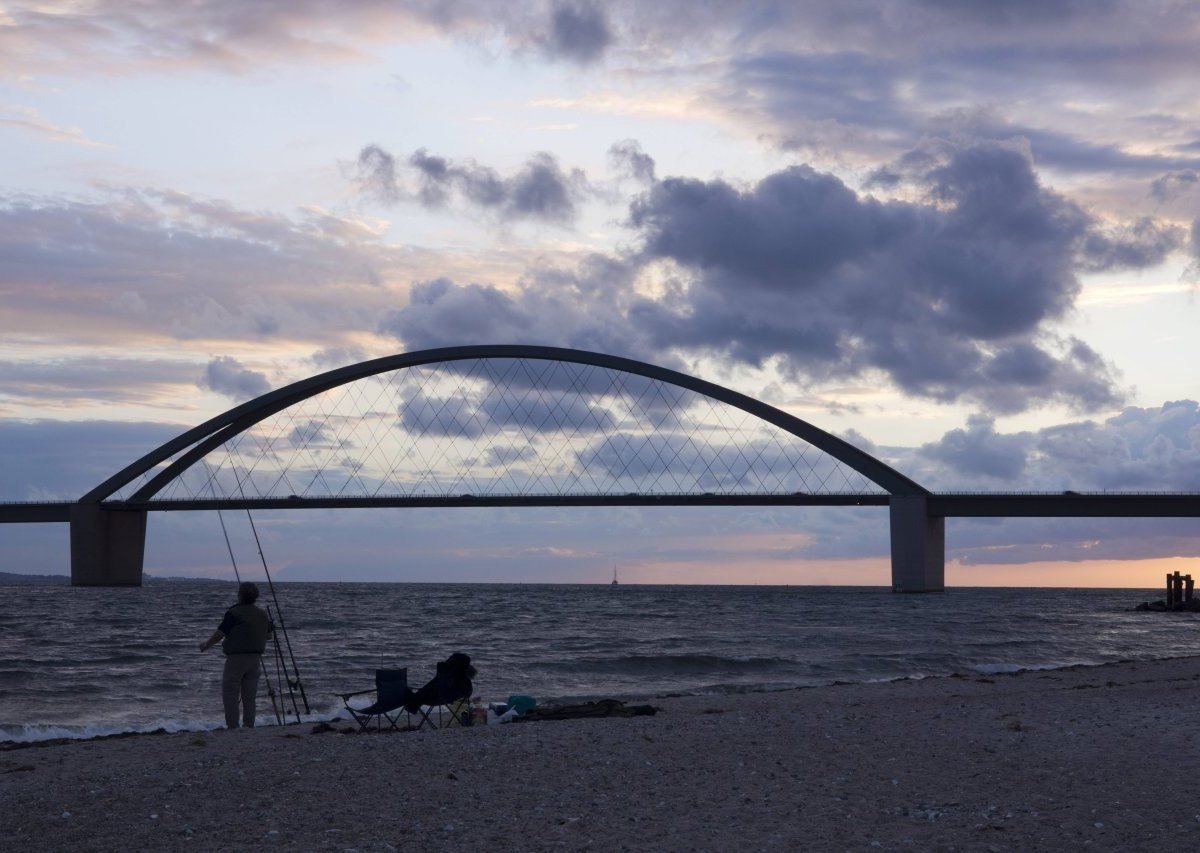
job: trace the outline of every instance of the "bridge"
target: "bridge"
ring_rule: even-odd
[[[572,349],[515,345],[486,345],[442,348],[388,356],[322,373],[250,400],[181,434],[121,470],[75,501],[0,505],[0,523],[69,523],[72,585],[140,585],[148,513],[180,510],[388,507],[577,506],[888,506],[890,516],[892,583],[898,593],[944,590],[945,518],[975,516],[1200,517],[1200,494],[956,494],[934,494],[877,458],[797,417],[746,395],[676,371],[621,357]]]

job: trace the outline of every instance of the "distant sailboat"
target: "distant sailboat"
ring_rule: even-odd
[[[613,578],[610,585],[618,585],[619,581],[618,582],[617,570],[614,564],[613,571]]]

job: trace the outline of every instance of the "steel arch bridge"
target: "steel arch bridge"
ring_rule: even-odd
[[[822,429],[754,398],[680,372],[626,358],[574,349],[516,345],[488,345],[441,348],[389,356],[325,372],[262,395],[192,428],[120,470],[70,506],[73,584],[140,583],[148,512],[195,509],[402,506],[599,505],[888,505],[897,497],[925,498],[929,492],[890,466]]]
[[[907,593],[944,589],[944,518],[952,515],[1200,516],[1200,495],[935,495],[880,460],[813,425],[754,398],[682,373],[631,359],[573,349],[516,345],[483,345],[442,348],[389,356],[322,373],[252,399],[185,432],[122,469],[73,503],[0,507],[0,521],[69,521],[73,585],[133,585],[141,583],[148,512],[175,510],[340,507],[802,505],[889,506],[893,588]]]

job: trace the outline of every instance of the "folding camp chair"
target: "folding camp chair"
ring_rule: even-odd
[[[444,661],[437,663],[435,677],[419,690],[409,691],[405,707],[408,712],[419,716],[417,729],[427,726],[434,728],[452,725],[470,725],[469,702],[473,688],[471,679],[476,675],[476,669],[470,663],[470,657],[457,651]],[[430,717],[436,711],[437,723]]]
[[[412,693],[407,686],[407,668],[399,669],[377,669],[375,673],[376,688],[337,695],[342,699],[346,709],[360,726],[360,732],[366,731],[373,720],[378,730],[382,731],[385,719],[392,731],[400,731],[399,722],[401,713],[405,712],[406,698]],[[377,696],[375,702],[368,706],[361,708],[353,707],[349,700],[353,697],[373,693]]]

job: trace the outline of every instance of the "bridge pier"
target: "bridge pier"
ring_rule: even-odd
[[[892,565],[892,584],[894,592],[910,593],[943,592],[945,552],[944,517],[929,516],[926,495],[892,495],[889,500]]]
[[[76,503],[70,509],[71,585],[76,586],[141,586],[142,579],[147,513],[143,511],[116,511],[104,509],[93,503]]]

